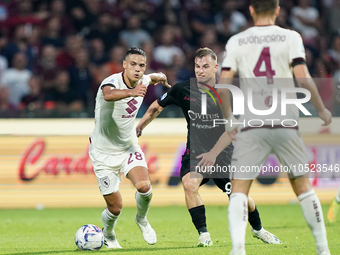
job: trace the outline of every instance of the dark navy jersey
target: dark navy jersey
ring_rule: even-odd
[[[168,105],[174,104],[180,107],[187,121],[187,150],[190,151],[190,157],[193,158],[203,153],[209,152],[217,142],[220,137],[225,131],[225,124],[214,125],[214,120],[223,119],[222,113],[220,109],[219,101],[216,95],[210,91],[214,97],[214,101],[209,94],[207,96],[207,114],[201,115],[201,109],[202,103],[201,97],[202,93],[197,86],[195,79],[191,81],[187,81],[175,84],[170,90],[158,99],[159,106],[165,107]],[[231,144],[222,151],[218,158],[231,158],[233,149],[233,145]]]

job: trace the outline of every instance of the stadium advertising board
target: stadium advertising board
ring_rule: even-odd
[[[98,206],[103,203],[88,154],[89,141],[87,136],[45,136],[41,137],[27,136],[0,136],[0,163],[1,193],[0,208],[13,207],[56,206]],[[151,180],[156,191],[155,200],[156,205],[182,204],[184,200],[182,188],[180,184],[179,173],[181,157],[185,149],[186,136],[165,136],[156,135],[141,137],[140,144],[146,156]],[[340,161],[340,145],[324,145],[312,144],[306,146],[309,157],[309,166],[314,169],[311,177],[316,188],[335,188],[339,185],[340,171],[336,166]],[[282,192],[287,185],[287,195],[283,196],[286,203],[295,197],[289,189],[287,180],[280,169],[280,164],[275,156],[271,156],[263,166],[259,181],[252,191],[261,193],[270,187],[270,192]],[[211,203],[226,203],[225,199],[216,187],[206,187],[201,190],[203,195],[208,196]],[[121,188],[126,190],[127,200],[126,205],[134,204],[133,194],[134,190],[129,181],[124,178]],[[270,202],[270,197],[264,198],[262,194],[262,202]],[[212,199],[215,193],[222,196]],[[317,170],[320,165],[322,170]]]

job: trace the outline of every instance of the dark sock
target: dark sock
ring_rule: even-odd
[[[255,207],[255,209],[253,212],[249,212],[248,215],[248,220],[253,229],[257,230],[257,231],[261,229],[262,227],[261,221],[258,210],[257,211],[257,207]]]
[[[194,224],[199,234],[204,232],[208,232],[207,229],[205,212],[205,208],[204,205],[202,205],[190,209],[188,210],[191,216],[193,224]]]

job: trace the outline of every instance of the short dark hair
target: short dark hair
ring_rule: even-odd
[[[215,52],[209,48],[207,47],[203,48],[199,48],[196,52],[194,56],[194,59],[198,58],[202,58],[207,55],[210,55],[212,59],[215,59],[213,60],[217,61],[217,56]]]
[[[136,54],[137,55],[141,55],[145,57],[146,57],[146,54],[144,50],[138,47],[132,47],[128,49],[126,53],[125,58],[129,56],[130,55]]]
[[[257,14],[273,14],[279,4],[279,0],[251,0],[251,7],[252,5],[254,9],[256,13]]]

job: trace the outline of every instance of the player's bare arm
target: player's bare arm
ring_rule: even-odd
[[[136,128],[136,132],[138,138],[139,137],[142,135],[142,130],[154,119],[161,113],[164,108],[159,105],[156,99],[150,106],[140,121]]]
[[[236,119],[233,115],[231,109],[231,100],[230,93],[229,89],[226,89],[222,88],[217,90],[222,102],[221,110],[224,118],[230,123],[231,120],[235,122],[237,120]],[[228,84],[232,84],[233,79],[235,75],[235,71],[231,69],[227,70],[222,70],[221,74],[220,75],[220,83]],[[237,128],[238,125],[229,126],[227,130],[232,140],[236,140]]]
[[[146,93],[147,89],[145,85],[142,84],[142,80],[135,88],[131,89],[122,89],[124,90],[116,89],[111,86],[107,86],[103,87],[102,92],[106,101],[116,101],[124,98],[131,97],[140,97],[138,96],[144,97]]]
[[[310,100],[313,105],[317,110],[319,116],[324,122],[323,126],[326,126],[330,124],[332,119],[332,115],[329,110],[325,107],[322,100],[320,96],[317,88],[312,78],[311,77],[306,65],[304,64],[299,64],[301,65],[296,65],[293,69],[294,75],[300,87],[307,89],[311,94],[311,100]]]
[[[225,131],[220,137],[216,144],[214,146],[209,152],[200,154],[195,158],[200,159],[201,157],[201,161],[196,165],[198,166],[202,166],[202,167],[214,165],[217,157],[232,141],[232,139],[227,131]]]
[[[150,84],[158,85],[161,84],[168,88],[171,88],[171,85],[168,84],[166,75],[164,73],[161,72],[157,73],[153,73],[148,76],[152,79],[151,80]]]
[[[227,119],[232,116],[231,107],[231,102],[230,93],[229,89],[221,88],[217,90],[222,102],[221,110],[224,118]],[[235,73],[234,71],[230,69],[231,70],[222,70],[221,74],[220,75],[220,83],[227,84],[231,84]]]

